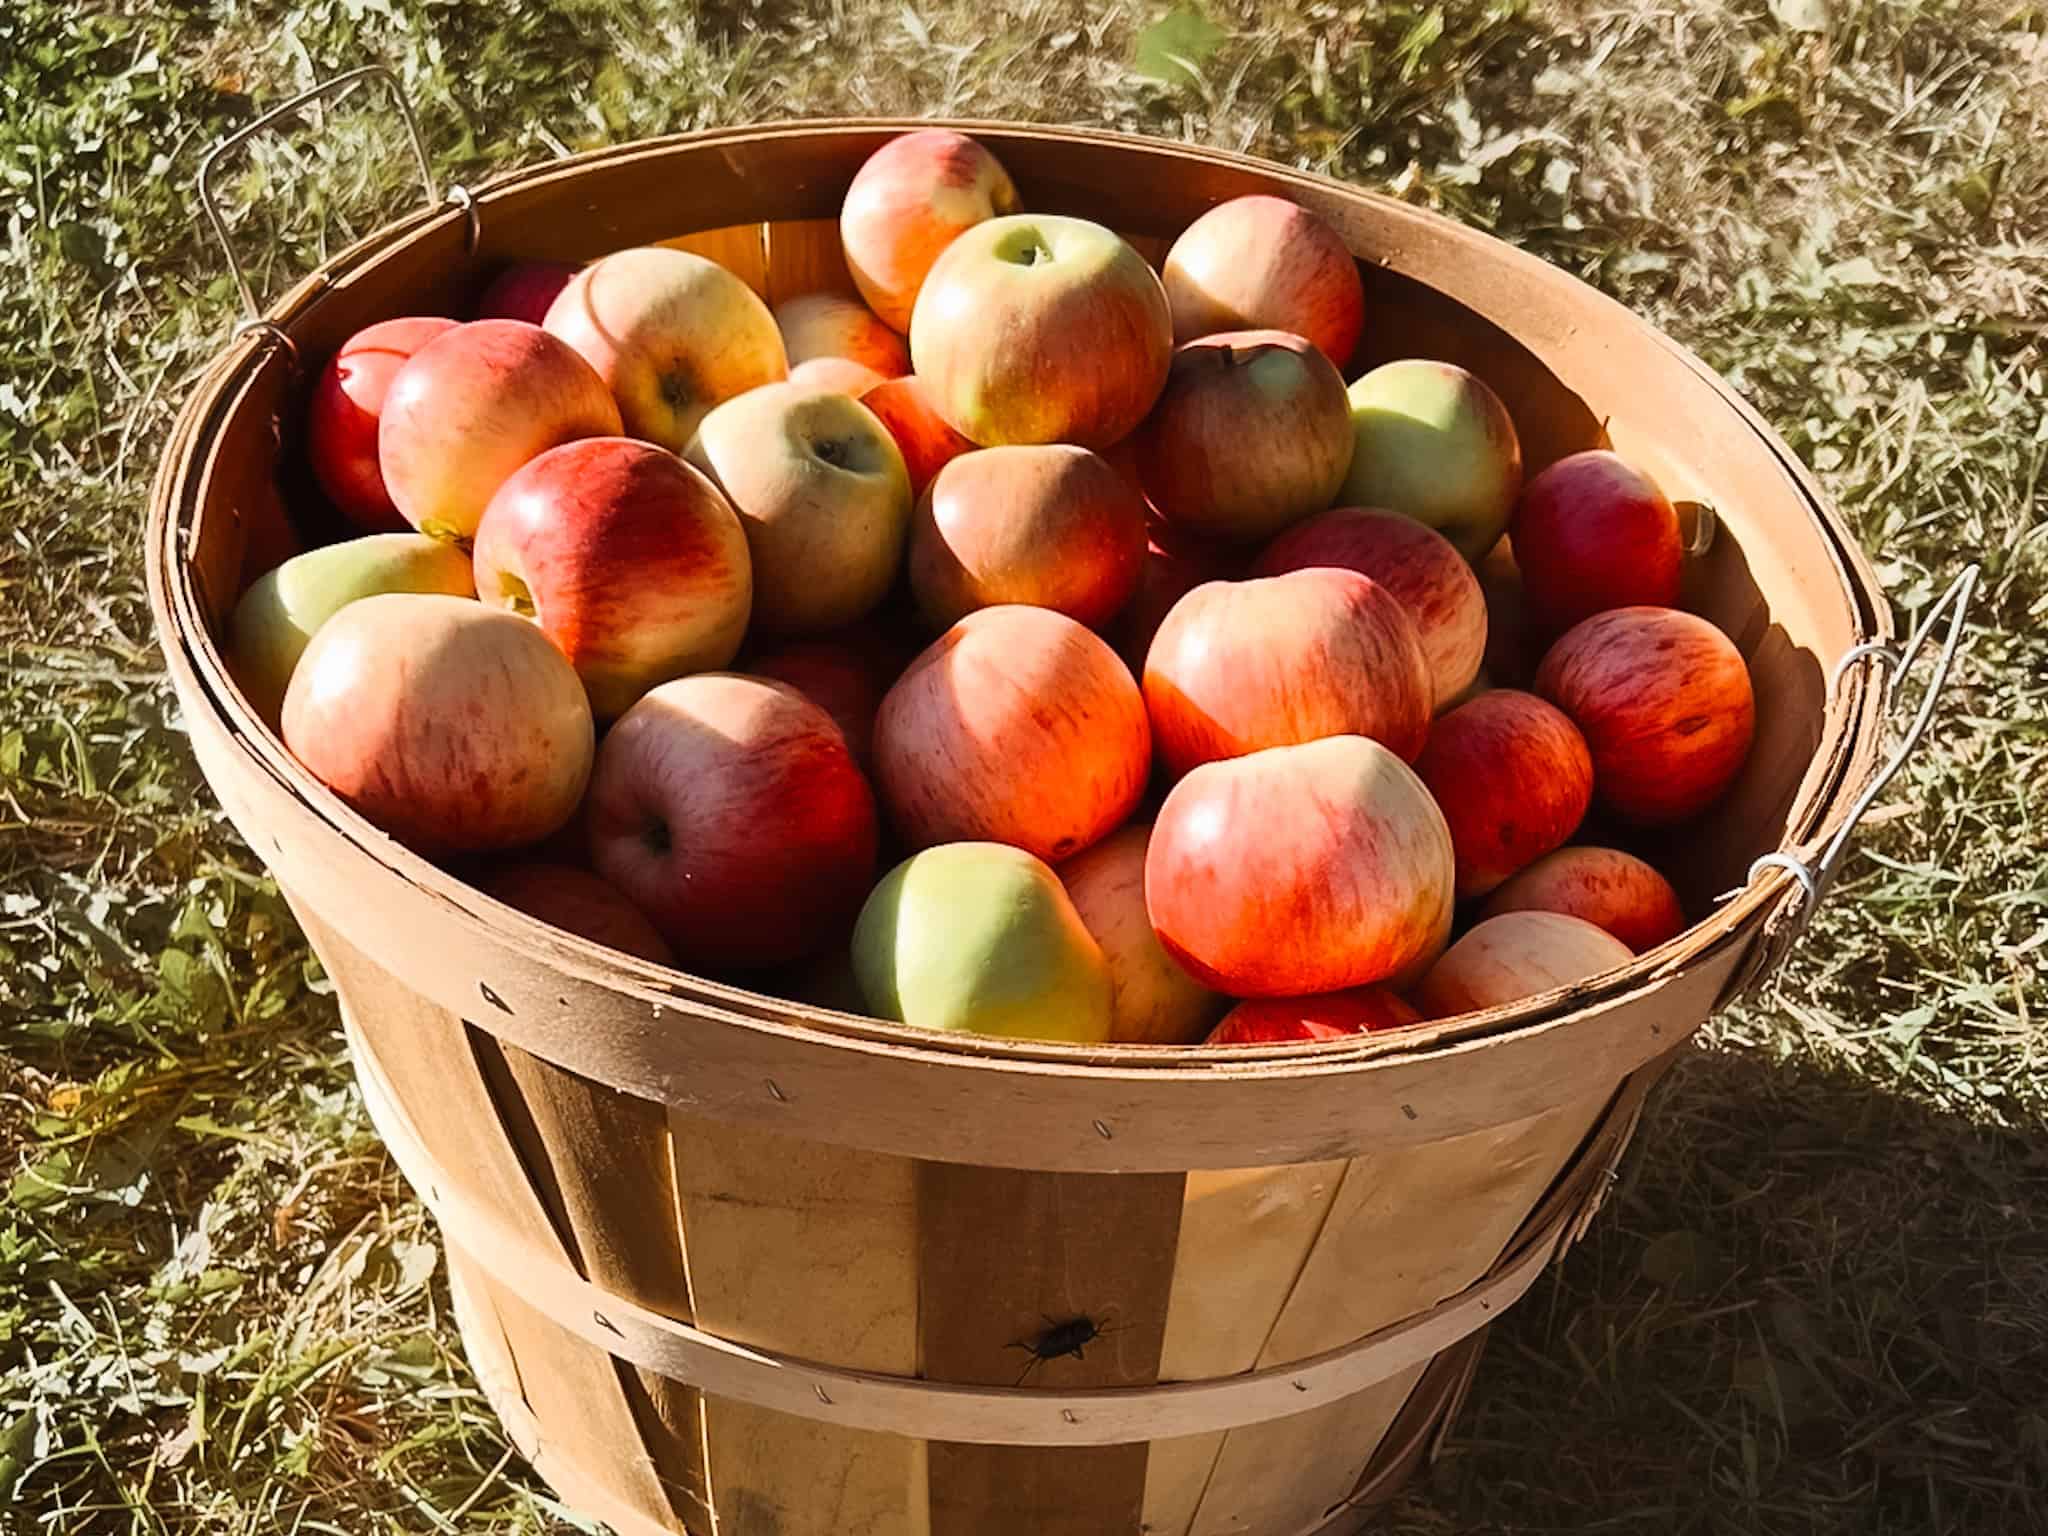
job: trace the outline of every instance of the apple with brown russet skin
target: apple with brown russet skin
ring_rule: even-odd
[[[749,660],[746,672],[788,683],[825,710],[840,727],[857,759],[865,767],[870,760],[874,721],[882,699],[913,653],[875,627],[863,624],[813,639],[787,643]]]
[[[1259,541],[1329,506],[1349,467],[1353,436],[1343,378],[1317,347],[1297,335],[1271,330],[1227,332],[1186,342],[1175,350],[1165,391],[1134,436],[1136,461],[1147,496],[1163,518],[1204,536],[1239,543]]]
[[[1241,552],[1171,527],[1156,518],[1148,519],[1146,548],[1133,594],[1107,632],[1135,676],[1142,676],[1146,655],[1166,615],[1189,591],[1208,582],[1234,579],[1241,574]]]
[[[542,325],[553,302],[575,276],[579,268],[573,264],[543,261],[516,263],[506,268],[487,286],[479,297],[473,319],[495,318],[514,319]]]
[[[935,262],[918,299],[910,330],[911,358],[936,410],[956,429],[982,446],[1063,442],[1099,450],[1127,435],[1147,415],[1165,385],[1172,354],[1171,323],[1159,278],[1133,248],[1102,225],[1070,217],[1017,215],[989,220],[960,235]]]
[[[974,610],[1009,603],[1031,604],[1061,612],[1090,627],[1100,627],[1122,608],[1135,588],[1146,540],[1144,505],[1121,476],[1093,452],[1069,444],[984,448],[950,460],[933,479],[913,514],[908,563],[910,590],[928,625],[942,630]]]
[[[789,636],[821,633],[851,623],[877,607],[895,583],[913,511],[907,472],[894,440],[873,413],[845,394],[791,382],[756,388],[707,414],[687,457],[719,486],[740,517],[751,554],[754,590],[753,622],[763,634]]]
[[[1440,1019],[1500,1006],[1568,986],[1630,962],[1634,957],[1627,945],[1595,925],[1575,917],[1547,911],[1517,911],[1481,921],[1446,950],[1411,994],[1425,1018]]]
[[[1015,186],[998,160],[980,143],[949,129],[928,129],[901,135],[877,150],[855,174],[842,207],[839,230],[848,269],[867,304],[882,321],[900,333],[909,333],[916,299],[935,260],[965,230],[991,218],[1016,212],[1020,205]]]
[[[833,292],[815,292],[787,299],[774,307],[773,312],[791,369],[814,359],[841,359],[859,364],[885,379],[909,374],[908,350],[902,335],[892,329],[857,299]]]
[[[1335,992],[1296,998],[1256,998],[1238,1003],[1204,1043],[1216,1046],[1331,1039],[1401,1028],[1420,1021],[1422,1016],[1399,995],[1383,987],[1358,987]]]
[[[648,920],[621,892],[587,869],[529,859],[497,870],[479,885],[487,895],[547,924],[625,954],[664,965],[674,965],[674,951]]]
[[[574,350],[542,329],[517,320],[483,320],[460,325],[427,342],[395,373],[385,397],[377,435],[380,468],[394,504],[414,528],[439,538],[471,538],[492,495],[518,469],[552,447],[585,438],[621,435],[620,412],[604,382]]]
[[[1695,816],[1720,797],[1744,765],[1755,729],[1754,697],[1747,665],[1731,641],[1709,621],[1671,608],[1631,607],[1609,610],[1580,622],[1554,644],[1538,668],[1534,690],[1569,715],[1584,737],[1593,758],[1595,797],[1624,820],[1643,826],[1664,827]]]
[[[1253,564],[1249,573],[1256,578],[1321,566],[1350,569],[1370,578],[1394,594],[1414,621],[1431,674],[1433,710],[1440,711],[1473,684],[1486,650],[1488,619],[1484,592],[1473,569],[1445,538],[1415,520],[1382,510],[1351,507],[1330,510],[1298,524],[1273,541]]]
[[[945,463],[977,448],[974,442],[952,428],[934,409],[921,381],[913,373],[875,383],[857,398],[883,422],[903,454],[914,498],[919,497]]]
[[[1167,794],[1154,825],[1146,868],[1146,901],[1155,930],[1167,951],[1199,981],[1234,996],[1296,998],[1401,978],[1438,954],[1450,932],[1455,859],[1445,820],[1418,777],[1388,749],[1361,736],[1334,736],[1203,765],[1188,774]]]
[[[595,438],[549,450],[515,473],[494,496],[475,533],[473,560],[479,598],[533,620],[577,668],[599,720],[618,717],[652,686],[689,673],[723,668],[735,657],[746,632],[753,589],[746,537],[732,508],[710,480],[665,449],[628,438]]]
[[[1201,1041],[1224,1001],[1182,969],[1160,945],[1144,902],[1144,873],[1151,826],[1133,822],[1062,864],[1057,871],[1086,927],[1098,943],[1108,963],[1114,994],[1110,1040],[1127,1043],[1186,1044]]]
[[[1525,868],[1492,894],[1480,911],[1487,918],[1515,911],[1536,910],[1557,912],[1587,920],[1614,936],[1638,954],[1679,935],[1687,923],[1676,891],[1660,872],[1638,857],[1610,848],[1581,846],[1562,848]]]
[[[1427,662],[1412,620],[1392,592],[1352,570],[1313,568],[1262,579],[1204,584],[1183,597],[1165,617],[1147,655],[1142,686],[1159,756],[1169,773],[1177,776],[1204,762],[1350,733],[1374,738],[1409,762],[1420,752],[1429,729],[1431,689]]]
[[[1337,499],[1348,505],[1386,508],[1437,529],[1471,562],[1481,559],[1505,531],[1522,486],[1523,471],[1519,437],[1505,405],[1483,381],[1459,366],[1427,359],[1402,359],[1371,370],[1348,387],[1354,433],[1354,454]]]
[[[545,328],[582,354],[616,397],[626,433],[681,453],[712,408],[752,388],[787,378],[788,362],[774,317],[765,302],[732,271],[703,256],[667,247],[649,246],[616,251],[581,270],[550,307]]]
[[[1628,606],[1674,607],[1679,599],[1682,551],[1679,514],[1653,481],[1611,451],[1589,450],[1558,459],[1526,484],[1509,524],[1515,556],[1532,609],[1548,632],[1555,635],[1597,612]]]
[[[651,920],[687,967],[724,971],[791,963],[844,939],[875,875],[879,830],[873,795],[842,734],[824,710],[784,683],[727,673],[702,673],[658,686],[626,713],[605,736],[591,779],[586,819],[594,867]]]
[[[1564,713],[1534,695],[1513,690],[1495,690],[1480,694],[1436,719],[1415,768],[1437,801],[1450,828],[1457,862],[1457,895],[1460,901],[1488,893],[1531,862],[1562,846],[1577,831],[1590,804],[1594,771],[1584,738]]]
[[[834,392],[859,401],[888,377],[861,363],[846,358],[830,357],[815,357],[790,368],[788,382],[795,385]]]
[[[389,592],[351,602],[320,627],[293,674],[281,711],[284,742],[305,767],[372,823],[417,851],[430,855],[505,850],[544,839],[573,816],[590,774],[595,729],[582,684],[564,656],[530,622],[464,597]]]
[[[1170,248],[1162,269],[1177,343],[1227,330],[1274,328],[1305,336],[1339,369],[1348,367],[1364,325],[1364,293],[1357,263],[1337,232],[1320,216],[1279,197],[1255,193],[1219,204],[1192,222]]]
[[[1131,815],[1144,791],[1150,766],[1150,734],[1143,701],[1128,671],[1104,641],[1076,621],[1048,609],[1010,604],[976,611],[957,623],[916,658],[885,697],[875,723],[874,752],[878,790],[894,824],[910,847],[978,840],[1005,842],[1055,864],[1096,843]]]
[[[404,317],[374,324],[355,334],[328,360],[314,384],[306,419],[308,461],[319,487],[352,526],[370,532],[403,532],[411,527],[390,496],[381,471],[378,446],[380,421],[390,385],[404,364],[425,344],[456,328],[457,322],[441,317]]]

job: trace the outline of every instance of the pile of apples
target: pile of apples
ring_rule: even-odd
[[[304,433],[313,477],[356,536],[303,553],[253,583],[232,620],[236,675],[300,761],[373,824],[528,913],[640,957],[915,1026],[1092,1043],[1320,1039],[1455,1015],[1580,981],[1674,936],[1687,921],[1670,883],[1615,842],[1692,819],[1724,793],[1749,751],[1755,712],[1745,660],[1715,626],[1680,609],[1681,519],[1655,483],[1609,451],[1575,453],[1525,481],[1514,421],[1485,382],[1449,362],[1402,358],[1345,381],[1367,318],[1358,265],[1317,215],[1270,195],[1220,203],[1182,232],[1158,271],[1113,231],[1077,217],[1024,213],[1005,168],[971,138],[933,129],[890,141],[852,179],[839,226],[855,296],[821,291],[770,307],[730,269],[675,247],[623,249],[581,268],[521,264],[490,286],[472,319],[402,317],[363,330],[325,365]]]

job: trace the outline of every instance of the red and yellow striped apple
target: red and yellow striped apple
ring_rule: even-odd
[[[664,965],[674,965],[674,951],[642,913],[621,892],[596,875],[579,867],[530,859],[501,868],[482,881],[479,887],[489,896],[554,927],[626,954]]]
[[[1627,945],[1604,930],[1578,918],[1548,911],[1517,911],[1486,919],[1468,931],[1440,957],[1411,994],[1425,1018],[1440,1019],[1503,1005],[1565,987],[1629,963],[1633,956]]]
[[[901,135],[877,150],[855,174],[842,207],[839,230],[848,269],[869,307],[899,334],[910,331],[915,301],[935,260],[964,230],[994,217],[1014,213],[1020,205],[1014,184],[1000,162],[980,143],[949,129],[928,129]]]
[[[1677,936],[1687,924],[1676,890],[1653,866],[1628,853],[1604,847],[1578,846],[1562,848],[1529,866],[1496,890],[1481,909],[1483,918],[1524,910],[1552,911],[1584,919],[1613,935],[1638,954]]]
[[[1144,874],[1151,830],[1149,824],[1131,823],[1059,866],[1058,874],[1082,919],[1108,962],[1114,995],[1111,1040],[1132,1043],[1183,1044],[1199,1041],[1215,1018],[1223,1000],[1192,977],[1163,949],[1152,927],[1144,897]]]
[[[839,293],[815,292],[783,300],[773,311],[791,369],[815,359],[840,359],[859,364],[886,380],[909,373],[908,351],[903,336],[888,326],[860,301]]]
[[[393,379],[407,360],[425,344],[457,326],[455,321],[442,317],[405,317],[372,324],[349,339],[323,367],[313,387],[306,415],[306,455],[316,481],[343,517],[355,527],[372,532],[400,532],[410,526],[393,501],[384,480],[379,461],[379,429],[384,403]]]
[[[1487,893],[1538,858],[1562,846],[1578,830],[1591,801],[1594,768],[1584,739],[1564,713],[1534,695],[1513,690],[1492,690],[1480,694],[1437,718],[1415,767],[1443,811],[1452,836],[1457,866],[1457,896],[1462,900]]]
[[[494,318],[515,319],[542,325],[553,302],[576,275],[579,267],[567,263],[541,261],[515,263],[502,271],[479,295],[472,319]]]
[[[1364,325],[1364,293],[1357,263],[1337,232],[1318,215],[1280,197],[1255,193],[1221,203],[1194,220],[1175,241],[1163,264],[1163,278],[1171,305],[1175,341],[1184,342],[1221,331],[1271,327],[1305,336],[1340,370],[1349,366]]]
[[[921,381],[913,373],[873,384],[857,398],[883,422],[903,454],[914,498],[919,497],[944,464],[977,447],[972,441],[953,429],[934,409]]]
[[[1383,987],[1360,987],[1304,997],[1248,999],[1235,1005],[1204,1043],[1216,1046],[1331,1039],[1401,1028],[1420,1021],[1421,1015],[1396,993]]]
[[[1550,634],[1557,634],[1597,612],[1628,606],[1674,607],[1679,598],[1682,548],[1678,514],[1655,482],[1610,451],[1592,449],[1557,460],[1527,483],[1509,523],[1515,558],[1534,614]]]

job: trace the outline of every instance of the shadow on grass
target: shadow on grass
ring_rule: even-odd
[[[1701,1052],[1685,1060],[1656,1095],[1614,1197],[1586,1241],[1495,1330],[1467,1410],[1443,1458],[1389,1513],[1381,1528],[1409,1536],[1456,1531],[1521,1536],[1544,1532],[1981,1533],[2048,1530],[2048,1137],[1984,1128],[1844,1075],[1734,1052]]]

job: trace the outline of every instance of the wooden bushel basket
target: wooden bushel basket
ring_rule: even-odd
[[[1192,217],[1228,196],[1274,191],[1330,219],[1360,259],[1370,312],[1359,368],[1406,354],[1452,359],[1483,375],[1514,413],[1530,470],[1606,440],[1680,498],[1717,508],[1720,536],[1692,566],[1686,602],[1735,638],[1754,674],[1759,731],[1741,782],[1668,856],[1696,926],[1622,970],[1516,1006],[1400,1034],[1280,1048],[1092,1048],[932,1035],[792,1003],[635,961],[531,921],[380,835],[299,767],[238,691],[222,658],[223,619],[246,582],[293,550],[301,373],[365,323],[405,312],[457,313],[508,259],[586,259],[623,246],[666,241],[717,257],[773,299],[846,282],[834,216],[855,167],[904,123],[852,122],[717,131],[613,148],[515,174],[404,219],[332,260],[235,338],[187,403],[155,486],[147,541],[151,600],[196,754],[233,821],[278,877],[339,992],[366,1099],[401,1166],[441,1221],[465,1348],[514,1440],[568,1502],[631,1536],[680,1531],[738,1536],[1280,1536],[1349,1530],[1437,1443],[1468,1382],[1486,1327],[1579,1231],[1604,1193],[1654,1075],[1709,1013],[1781,956],[1808,904],[1795,870],[1751,862],[1777,850],[1805,862],[1844,830],[1876,768],[1886,695],[1881,669],[1849,664],[1892,638],[1887,606],[1865,564],[1788,450],[1703,364],[1619,307],[1543,262],[1437,217],[1318,178],[1210,150],[1082,131],[965,123],[1011,170],[1028,206],[1104,221],[1156,260]]]

